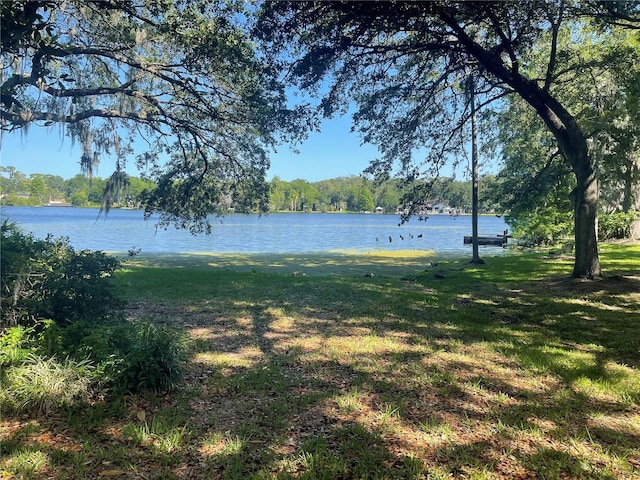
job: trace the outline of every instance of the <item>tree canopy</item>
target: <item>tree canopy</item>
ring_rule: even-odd
[[[382,157],[372,163],[370,170],[379,175],[397,173],[409,181],[432,175],[446,161],[459,155],[465,140],[460,135],[470,115],[460,84],[469,74],[474,76],[480,107],[512,95],[521,98],[543,123],[552,136],[560,154],[575,178],[573,194],[576,252],[573,276],[600,276],[596,231],[597,200],[598,192],[596,173],[585,130],[578,122],[572,105],[557,94],[566,83],[580,77],[585,65],[584,61],[568,62],[567,38],[572,38],[573,27],[591,21],[600,29],[637,28],[640,8],[637,2],[570,2],[550,1],[539,2],[266,2],[256,29],[274,60],[289,64],[289,80],[304,89],[322,93],[320,112],[328,116],[344,111],[352,100],[359,106],[353,117],[353,128],[360,133],[364,141],[376,144],[382,153]],[[535,53],[542,61],[530,69],[530,61]],[[418,203],[423,192],[419,189],[412,192]]]
[[[2,47],[4,60],[1,82],[1,127],[4,132],[25,131],[31,126],[60,126],[66,134],[82,146],[81,169],[90,177],[105,154],[116,158],[116,171],[107,184],[105,206],[128,182],[123,169],[131,157],[159,187],[147,193],[146,213],[161,212],[163,224],[173,223],[197,231],[208,228],[205,216],[223,206],[233,205],[237,209],[267,209],[269,192],[264,177],[269,164],[267,152],[277,141],[276,135],[292,133],[293,112],[286,108],[284,92],[257,58],[243,27],[245,3],[241,1],[226,2],[211,0],[146,1],[112,0],[87,1],[20,0],[2,3]]]

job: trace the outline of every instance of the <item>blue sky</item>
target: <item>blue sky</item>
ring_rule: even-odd
[[[300,153],[296,154],[288,145],[280,145],[277,152],[271,154],[271,168],[267,176],[268,181],[275,175],[286,181],[302,178],[312,182],[343,176],[359,175],[378,154],[377,149],[370,145],[361,146],[357,135],[350,133],[350,118],[346,116],[323,122],[321,133],[312,133],[305,143],[299,147]],[[11,166],[28,175],[35,173],[52,174],[68,179],[79,173],[79,159],[82,151],[78,145],[72,148],[70,139],[61,135],[58,127],[47,129],[43,127],[31,126],[25,136],[19,133],[5,134],[2,140],[0,163],[3,167]],[[115,165],[114,160],[103,156],[96,176],[106,178],[112,173]],[[135,176],[139,175],[133,160],[127,168],[128,173]]]
[[[321,132],[310,134],[306,142],[299,146],[297,155],[288,145],[280,145],[275,153],[271,153],[271,167],[267,176],[268,181],[277,176],[286,181],[290,181],[301,178],[311,182],[352,175],[360,175],[373,159],[379,156],[378,149],[371,145],[360,145],[360,138],[355,134],[350,132],[351,120],[348,116],[323,121]],[[0,151],[0,163],[3,167],[12,166],[26,175],[37,173],[58,175],[66,179],[71,178],[80,172],[79,165],[81,150],[77,144],[73,147],[69,138],[61,135],[58,127],[46,128],[33,125],[26,134],[16,133],[4,134]],[[96,176],[103,178],[110,176],[116,166],[113,158],[103,157]],[[132,159],[127,169],[129,174],[136,176],[140,174]],[[460,167],[457,173],[459,180],[465,174]],[[440,173],[448,177],[452,174],[451,170],[445,170]]]

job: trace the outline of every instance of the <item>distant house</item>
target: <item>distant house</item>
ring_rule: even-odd
[[[443,213],[448,214],[450,209],[447,205],[441,202],[440,202],[430,206],[429,213],[432,214],[436,214]]]
[[[67,202],[64,200],[54,199],[50,199],[46,205],[47,206],[60,206],[71,207],[72,205],[71,203]]]
[[[378,206],[375,209],[375,213],[378,214],[380,214],[384,213],[384,209],[382,207]]]

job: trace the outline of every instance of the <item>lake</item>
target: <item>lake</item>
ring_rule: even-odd
[[[77,250],[86,249],[113,252],[125,252],[134,248],[146,253],[173,253],[196,252],[229,253],[295,253],[340,250],[352,250],[362,252],[381,250],[431,250],[443,254],[470,254],[471,246],[463,244],[463,236],[471,234],[471,216],[432,215],[425,221],[411,219],[406,225],[398,226],[400,216],[383,214],[301,213],[273,213],[265,216],[237,214],[212,219],[213,234],[194,236],[187,231],[170,228],[166,230],[155,228],[154,219],[144,222],[143,211],[112,209],[107,216],[98,218],[99,209],[64,207],[2,207],[1,218],[16,222],[24,232],[31,232],[40,239],[48,235],[69,237],[69,243]],[[479,234],[501,234],[507,227],[503,219],[495,216],[480,216],[479,221]],[[508,250],[499,247],[481,247],[486,253],[499,254]]]

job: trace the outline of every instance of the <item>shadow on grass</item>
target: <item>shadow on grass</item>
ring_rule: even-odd
[[[166,254],[143,254],[126,260],[127,265],[160,268],[185,268],[191,270],[212,269],[227,270],[239,272],[257,272],[275,274],[281,274],[347,276],[362,276],[366,274],[398,276],[423,270],[424,266],[436,258],[435,252],[429,250],[363,251],[336,250],[331,251],[283,254],[198,253]]]
[[[119,278],[134,300],[128,315],[186,328],[192,335],[191,363],[180,391],[161,398],[139,398],[129,417],[106,416],[86,430],[68,428],[63,418],[3,433],[6,458],[32,446],[42,450],[51,459],[41,478],[79,478],[121,470],[129,478],[461,478],[634,478],[640,471],[640,376],[637,372],[640,300],[633,271],[616,270],[610,279],[589,283],[563,279],[567,262],[526,256],[494,259],[482,268],[447,259],[402,278],[389,275],[292,275],[250,266],[245,271],[230,271],[228,265],[217,268],[152,268],[130,265]],[[164,452],[152,442],[137,443],[123,433],[129,424],[140,425],[140,410],[150,416],[172,416],[189,430],[189,439]],[[46,433],[51,438],[68,437],[67,443],[37,441]],[[70,460],[85,462],[81,473],[74,472]]]

